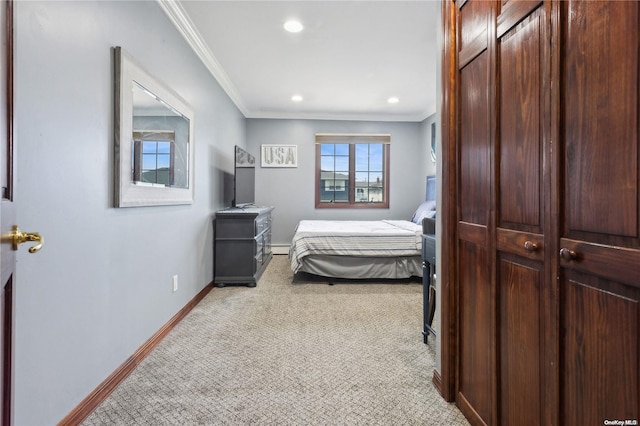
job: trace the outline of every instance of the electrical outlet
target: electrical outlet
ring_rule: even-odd
[[[178,275],[174,275],[172,278],[173,292],[176,292],[178,289]]]

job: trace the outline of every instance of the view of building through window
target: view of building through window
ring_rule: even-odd
[[[388,172],[388,158],[389,144],[382,141],[369,142],[372,136],[360,138],[353,136],[337,136],[337,143],[329,143],[327,136],[322,137],[322,143],[317,143],[317,154],[319,158],[317,172],[316,205],[320,207],[348,207],[354,205],[366,205],[370,207],[388,206],[388,191],[386,187]]]

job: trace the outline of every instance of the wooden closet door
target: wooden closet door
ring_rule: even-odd
[[[495,411],[495,302],[491,263],[492,184],[491,169],[493,126],[492,106],[496,100],[492,86],[492,52],[489,46],[491,23],[495,18],[494,2],[471,0],[457,4],[460,8],[458,16],[459,24],[458,79],[462,95],[459,102],[458,181],[459,202],[457,223],[458,233],[458,252],[457,265],[459,309],[458,322],[459,359],[456,401],[463,413],[474,422],[492,423]]]
[[[552,326],[551,312],[546,309],[550,295],[548,269],[545,264],[548,234],[548,204],[545,199],[549,186],[549,173],[545,154],[549,137],[549,97],[545,94],[550,78],[550,56],[548,45],[549,7],[541,2],[508,1],[503,4],[497,20],[498,130],[496,145],[497,218],[496,231],[496,273],[498,316],[497,325],[499,353],[498,376],[499,424],[537,426],[545,423],[545,411],[549,408],[544,394],[550,390],[544,372],[545,329]]]
[[[559,281],[559,297],[560,425],[602,424],[606,420],[640,420],[640,309],[640,165],[638,104],[639,100],[639,4],[635,1],[613,1],[587,2],[570,0],[558,3],[562,37],[558,45],[560,124],[560,155],[554,180],[558,182],[560,248],[558,273]]]

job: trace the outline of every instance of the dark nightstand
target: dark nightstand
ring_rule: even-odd
[[[435,281],[436,277],[435,270],[436,253],[435,242],[435,234],[423,234],[422,239],[423,280],[423,310],[424,314],[423,319],[424,324],[423,329],[424,344],[428,342],[428,337],[431,332],[435,338],[436,332],[432,327],[436,304],[436,285]]]

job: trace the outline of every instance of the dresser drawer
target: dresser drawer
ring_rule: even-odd
[[[259,235],[271,226],[271,219],[269,215],[264,215],[256,218],[255,223],[255,235]]]
[[[264,246],[264,239],[263,235],[260,235],[255,238],[255,252],[256,254],[261,253],[263,252]]]
[[[422,259],[427,262],[431,264],[435,265],[436,259],[436,253],[435,234],[422,234]]]
[[[234,218],[221,217],[216,220],[216,238],[252,238],[256,235],[255,230],[254,221],[244,221]]]

